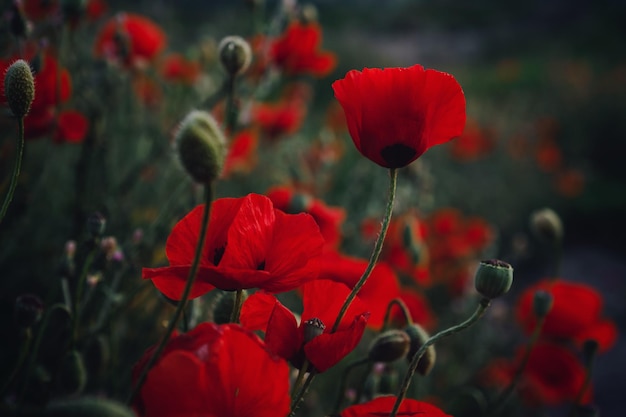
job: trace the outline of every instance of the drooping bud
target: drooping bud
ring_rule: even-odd
[[[532,213],[530,221],[530,226],[533,233],[540,239],[547,242],[557,242],[561,240],[563,236],[563,227],[561,219],[555,211],[549,208],[543,208]]]
[[[77,350],[71,350],[65,356],[62,363],[58,381],[60,392],[67,395],[79,394],[85,387],[87,379],[87,375],[82,356]]]
[[[34,99],[35,91],[34,80],[30,66],[25,60],[17,60],[7,69],[4,80],[4,91],[7,102],[12,112],[16,118],[22,118],[27,114]]]
[[[213,302],[212,317],[213,321],[217,324],[226,324],[230,322],[231,315],[235,304],[236,292],[220,290]],[[246,290],[242,290],[242,305],[246,299],[248,294]]]
[[[408,335],[410,339],[410,348],[406,359],[410,362],[414,356],[426,342],[430,337],[428,333],[418,323],[413,323],[405,328],[404,330]],[[433,368],[436,361],[436,353],[434,345],[430,345],[425,351],[418,363],[416,370],[420,375],[425,376],[429,374]]]
[[[490,300],[502,296],[508,292],[513,282],[513,269],[511,265],[502,260],[489,260],[481,261],[475,275],[475,288],[481,295]]]
[[[60,400],[51,402],[47,405],[41,414],[44,417],[84,417],[88,416],[93,417],[134,417],[135,413],[131,409],[120,403],[100,397],[83,397],[81,398]]]
[[[192,178],[197,182],[205,185],[211,183],[220,176],[226,154],[226,142],[223,134],[214,118],[207,111],[194,110],[187,115],[179,127],[175,136],[175,141],[181,163]]]
[[[391,329],[380,334],[374,339],[369,348],[368,357],[372,362],[392,362],[405,356],[409,352],[410,344],[410,337],[405,331],[397,329]]]
[[[43,303],[39,297],[32,294],[25,294],[17,297],[14,308],[14,317],[16,325],[21,328],[26,329],[31,327],[41,319],[43,311]]]
[[[252,59],[252,54],[250,46],[246,40],[239,36],[228,36],[223,38],[218,46],[220,61],[227,72],[233,77],[241,74],[246,71],[250,64]]]
[[[106,228],[106,218],[99,212],[94,212],[88,217],[87,222],[87,229],[92,238],[99,238],[103,235]]]
[[[535,315],[539,318],[545,317],[551,309],[553,304],[553,298],[551,293],[541,290],[539,290],[534,293],[533,300],[533,311]]]
[[[320,319],[316,318],[312,318],[304,322],[303,336],[304,344],[312,340],[323,333],[326,327],[324,323]]]

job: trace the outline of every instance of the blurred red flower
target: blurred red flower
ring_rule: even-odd
[[[160,65],[160,72],[164,79],[173,82],[178,82],[182,84],[191,85],[195,83],[200,78],[200,63],[186,59],[182,54],[176,53],[171,53],[164,58]]]
[[[341,207],[332,207],[327,205],[324,201],[315,198],[305,192],[301,192],[290,186],[279,186],[269,189],[266,194],[272,201],[275,207],[288,213],[298,213],[302,212],[309,213],[315,220],[318,225],[327,245],[337,248],[341,240],[341,226],[345,219],[346,215],[345,209]]]
[[[98,34],[94,47],[94,52],[96,56],[120,62],[126,66],[136,66],[152,60],[166,47],[166,35],[158,25],[151,20],[141,15],[130,13],[119,13],[106,22]]]
[[[161,356],[149,373],[133,407],[141,417],[166,417],[173,416],[188,417],[197,416],[246,417],[250,416],[269,417],[288,414],[290,408],[289,385],[289,368],[286,362],[270,353],[263,342],[255,335],[237,325],[227,324],[222,326],[211,323],[202,323],[189,332],[176,336],[169,341]],[[135,379],[153,352],[153,348],[146,352],[134,369]]]
[[[108,6],[105,0],[88,0],[85,9],[85,13],[88,19],[92,21],[95,21],[102,17],[107,12]]]
[[[322,39],[321,28],[317,23],[302,23],[298,21],[293,21],[289,25],[281,37],[272,43],[270,49],[270,56],[272,61],[286,73],[290,75],[307,74],[318,77],[322,77],[327,75],[336,67],[336,58],[334,54],[329,52],[321,51],[319,49]]]
[[[207,235],[197,277],[191,292],[190,298],[201,296],[216,287],[225,290],[258,288],[273,292],[288,291],[318,277],[324,240],[314,219],[308,214],[289,215],[273,207],[271,200],[255,193],[239,198],[224,198],[213,201]],[[186,282],[194,255],[199,232],[203,208],[202,204],[194,209],[175,225],[166,242],[166,254],[171,266],[158,268],[144,268],[142,274],[144,279],[151,279],[156,287],[169,298],[179,300]]]
[[[592,287],[587,285],[560,280],[553,281],[543,280],[526,288],[521,295],[517,305],[517,318],[525,331],[529,334],[533,331],[537,321],[532,308],[534,295],[537,290],[542,290],[551,293],[553,298],[553,305],[546,318],[543,326],[541,335],[546,338],[561,340],[572,340],[580,346],[589,338],[598,341],[600,351],[605,351],[612,347],[617,337],[617,328],[614,322],[601,317],[603,301],[601,294]]]
[[[241,324],[249,330],[265,330],[265,341],[269,349],[300,368],[306,357],[318,372],[323,372],[335,365],[355,348],[361,339],[368,317],[367,309],[358,298],[353,301],[343,318],[336,332],[330,333],[340,309],[351,290],[345,285],[328,279],[317,279],[302,285],[303,309],[299,325],[295,315],[272,295],[264,292],[258,292],[250,296],[243,305],[241,313]]]
[[[396,396],[380,396],[368,402],[352,406],[347,408],[341,412],[340,417],[380,417],[389,415],[396,401]],[[430,404],[412,399],[403,399],[397,415],[400,416],[439,417],[451,417],[435,406]]]
[[[462,135],[455,140],[451,142],[449,149],[451,156],[455,159],[461,162],[469,162],[474,161],[484,156],[493,150],[495,142],[495,136],[492,130],[481,126],[474,120],[468,119]]]
[[[244,130],[237,133],[230,143],[228,149],[228,153],[224,163],[224,167],[222,173],[222,178],[227,178],[234,173],[249,173],[255,167],[257,160],[258,136],[256,131],[248,130]]]
[[[60,8],[60,4],[59,0],[22,0],[21,2],[23,11],[27,18],[34,21],[38,21],[50,17],[58,12]]]
[[[400,291],[397,277],[391,267],[383,262],[378,262],[374,268],[370,276],[358,294],[359,298],[363,302],[370,314],[367,325],[377,330],[382,327],[386,310],[390,301],[399,296]],[[333,250],[326,251],[322,259],[320,277],[344,283],[350,288],[354,287],[364,272],[368,264],[368,260],[342,255]]]
[[[58,115],[56,132],[54,138],[55,142],[60,143],[66,142],[71,143],[78,143],[82,142],[87,132],[89,125],[88,119],[81,113],[75,110],[69,110],[63,112]]]
[[[290,135],[298,131],[306,115],[307,108],[304,102],[300,100],[282,100],[275,103],[257,103],[252,106],[252,121],[259,126],[264,136],[270,140],[274,140],[286,135]]]
[[[413,322],[418,323],[427,330],[432,330],[436,322],[436,317],[432,311],[427,300],[423,294],[409,288],[401,288],[399,297],[405,304],[410,312]],[[393,320],[403,325],[407,324],[398,308],[394,308],[392,316]]]
[[[349,71],[344,78],[336,81],[332,85],[336,97],[344,109],[349,131],[355,146],[363,155],[379,165],[388,168],[401,168],[412,162],[433,146],[444,143],[462,134],[465,126],[465,98],[461,87],[451,75],[430,69],[426,71],[420,64],[407,68],[365,69],[361,72],[356,70]]]

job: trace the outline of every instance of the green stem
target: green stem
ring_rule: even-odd
[[[524,370],[529,360],[532,351],[538,340],[545,321],[546,316],[542,316],[537,322],[530,339],[526,347],[522,360],[509,384],[507,386],[500,394],[493,403],[493,405],[487,415],[494,415],[498,413],[506,403],[520,380]]]
[[[410,364],[394,406],[390,414],[390,417],[395,417],[403,400],[406,396],[409,386],[417,368],[418,363],[428,347],[432,345],[436,342],[441,339],[459,332],[469,327],[481,318],[485,313],[491,302],[488,298],[482,298],[478,306],[470,318],[463,322],[440,332],[428,339],[420,348],[413,357]]]
[[[316,374],[313,369],[304,383],[301,388],[296,395],[292,400],[291,405],[291,409],[290,413],[288,417],[294,417],[297,408],[300,402],[308,390]]]
[[[295,382],[294,383],[291,394],[292,397],[298,393],[300,389],[306,373],[307,373],[308,369],[310,363],[309,363],[308,359],[304,359],[303,363],[298,372],[298,374]]]
[[[348,296],[343,304],[334,324],[331,332],[335,332],[338,328],[341,321],[351,303],[358,293],[369,277],[380,255],[392,215],[396,189],[397,179],[397,169],[392,168],[389,170],[390,180],[388,198],[385,212],[381,226],[381,228],[368,264],[365,271]]]
[[[1,223],[5,215],[12,200],[17,184],[23,157],[24,141],[24,118],[20,117],[18,120],[18,126],[17,149],[16,159],[14,168],[9,188],[1,209],[0,214],[0,223]]]
[[[235,299],[233,304],[233,308],[231,314],[229,322],[232,323],[238,323],[239,321],[239,317],[241,309],[243,302],[243,290],[241,289],[237,289],[235,295]]]
[[[232,136],[234,133],[236,126],[238,114],[235,102],[235,75],[228,75],[228,77],[225,81],[226,91],[227,91],[226,104],[226,126],[228,134]]]
[[[341,406],[343,400],[345,396],[346,387],[346,383],[349,375],[352,370],[356,367],[365,364],[369,363],[369,358],[365,357],[363,358],[352,362],[346,366],[343,371],[341,377],[338,393],[337,399],[335,405],[333,414],[339,414],[339,410]]]
[[[95,248],[91,249],[84,262],[82,270],[78,280],[73,302],[71,306],[72,316],[72,330],[71,334],[72,340],[72,346],[75,346],[78,338],[78,326],[80,314],[81,313],[80,304],[84,287],[88,274],[90,268],[92,264],[98,249],[97,241],[93,242]]]
[[[33,338],[32,335],[32,330],[30,327],[24,330],[24,339],[21,345],[20,352],[17,362],[15,364],[14,368],[9,377],[5,383],[0,390],[0,398],[4,398],[6,391],[10,388],[19,372],[20,372],[28,356]]]
[[[205,187],[205,203],[198,242],[197,242],[195,255],[190,270],[186,285],[183,292],[174,314],[168,325],[167,329],[160,342],[147,363],[142,370],[127,400],[127,404],[133,403],[132,402],[144,383],[148,373],[163,351],[181,316],[194,283],[197,273],[205,241],[210,215],[211,205],[213,198],[213,184],[207,184]]]
[[[402,299],[398,298],[393,298],[389,303],[387,307],[383,323],[383,327],[381,330],[381,332],[385,331],[388,328],[391,316],[392,306],[397,305],[402,312],[407,323],[406,322],[407,327],[413,323],[412,318],[410,312],[408,308]]]

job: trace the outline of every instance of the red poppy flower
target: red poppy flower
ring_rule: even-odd
[[[302,285],[303,309],[299,325],[293,313],[283,305],[272,295],[262,292],[258,292],[250,296],[243,305],[241,313],[241,324],[249,330],[264,330],[266,343],[269,349],[291,362],[297,367],[301,367],[304,358],[308,359],[318,372],[323,372],[336,364],[354,349],[361,339],[368,317],[365,307],[358,298],[353,301],[335,333],[330,332],[340,310],[350,291],[346,285],[326,279],[318,279]]]
[[[103,26],[98,35],[95,44],[94,51],[97,56],[120,61],[125,65],[135,65],[145,61],[150,61],[163,50],[166,44],[166,36],[162,29],[151,20],[143,16],[131,13],[118,13]]]
[[[258,103],[253,106],[252,111],[252,121],[258,125],[266,138],[270,140],[274,140],[282,136],[290,135],[298,131],[306,115],[306,106],[303,101],[297,100],[285,100],[275,103]]]
[[[133,407],[141,417],[188,417],[201,416],[240,417],[256,416],[270,417],[287,415],[290,408],[289,385],[289,368],[286,362],[270,353],[258,337],[236,325],[218,325],[211,323],[202,323],[189,332],[172,338],[168,343],[159,359],[150,371]],[[152,353],[151,348],[134,369],[136,378]]]
[[[316,199],[306,193],[296,191],[294,188],[285,186],[271,188],[266,194],[272,201],[275,207],[289,213],[297,213],[304,212],[309,213],[313,217],[320,228],[320,230],[326,241],[326,244],[332,247],[337,247],[341,240],[341,225],[346,217],[346,213],[344,209],[340,207],[332,207],[325,204],[322,200]]]
[[[383,323],[386,310],[390,301],[399,296],[399,286],[397,277],[389,265],[383,262],[378,262],[367,281],[358,293],[359,297],[371,314],[367,325],[375,329],[380,329]],[[334,251],[325,252],[322,262],[320,277],[344,283],[350,288],[354,287],[364,272],[368,264],[367,260],[341,255]]]
[[[96,21],[106,13],[108,6],[105,0],[88,0],[87,5],[86,3],[85,13],[87,17],[90,21]]]
[[[258,137],[256,131],[245,130],[238,133],[231,141],[228,148],[228,153],[225,160],[222,175],[223,178],[227,178],[234,173],[249,173],[255,167],[257,160]]]
[[[64,142],[75,143],[81,143],[87,132],[89,126],[89,122],[83,114],[75,110],[68,110],[59,114],[57,121],[57,129],[54,138],[55,142],[60,143]]]
[[[525,403],[531,406],[555,405],[574,400],[582,387],[585,379],[585,369],[576,356],[566,348],[556,344],[548,343],[539,343],[532,350],[518,386],[518,390]],[[481,378],[486,384],[494,386],[505,386],[509,384],[522,360],[525,348],[519,348],[515,360],[511,361],[500,359],[493,361],[481,374]],[[589,389],[583,398],[583,402],[590,402],[593,393]]]
[[[494,136],[492,131],[479,125],[475,120],[468,120],[462,135],[456,140],[452,142],[449,149],[452,157],[457,160],[463,162],[469,162],[474,161],[484,156],[494,149]]]
[[[320,51],[319,48],[322,40],[321,27],[315,23],[302,23],[298,21],[293,21],[287,28],[281,37],[272,43],[270,51],[271,60],[279,67],[289,75],[308,74],[318,77],[322,77],[327,75],[336,67],[336,59],[335,55],[329,52]]]
[[[580,170],[574,169],[564,169],[556,174],[554,184],[560,195],[571,198],[576,197],[583,193],[585,186],[585,182],[586,182],[584,174]]]
[[[381,417],[389,415],[396,401],[396,396],[380,396],[368,402],[361,404],[351,406],[342,411],[340,417]],[[401,404],[397,416],[436,417],[451,417],[435,406],[427,403],[411,399],[404,399]]]
[[[288,291],[318,277],[320,260],[324,241],[313,218],[307,214],[290,215],[274,208],[270,200],[263,195],[251,194],[241,198],[222,198],[213,202],[206,239],[197,277],[191,292],[190,298],[201,296],[216,287],[225,290],[260,288],[272,292]],[[143,269],[143,278],[152,280],[155,286],[168,297],[176,300],[180,299],[193,260],[201,222],[203,206],[198,206],[175,225],[166,243],[166,254],[170,263],[169,267]]]
[[[366,69],[361,72],[354,70],[347,73],[345,78],[335,81],[332,86],[336,97],[344,109],[349,131],[355,146],[366,157],[385,168],[399,168],[407,165],[419,157],[430,147],[447,142],[463,133],[465,122],[465,99],[461,87],[451,75],[430,69],[426,71],[420,64],[408,68]]]
[[[190,85],[194,84],[199,79],[200,73],[200,64],[196,62],[187,59],[182,55],[178,53],[172,53],[164,58],[160,66],[160,70],[163,77],[164,78],[169,81]]]
[[[606,351],[615,343],[617,336],[617,329],[614,323],[601,317],[603,300],[601,294],[588,285],[560,280],[555,281],[543,280],[526,288],[519,299],[517,307],[517,318],[524,329],[529,335],[533,330],[537,321],[532,308],[534,293],[538,290],[549,291],[553,296],[553,305],[546,318],[542,330],[542,336],[550,338],[572,340],[581,345],[585,340],[592,338],[598,342],[600,351]]]

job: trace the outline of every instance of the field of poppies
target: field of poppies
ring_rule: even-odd
[[[0,324],[0,416],[277,417],[453,416],[458,417],[594,416],[618,414],[620,386],[613,381],[626,378],[624,220],[626,174],[622,170],[626,127],[626,62],[621,51],[623,5],[617,1],[586,2],[536,1],[505,5],[493,0],[428,2],[351,0],[306,2],[295,0],[185,1],[25,0],[8,0],[0,5],[0,65],[3,81],[0,98]]]

